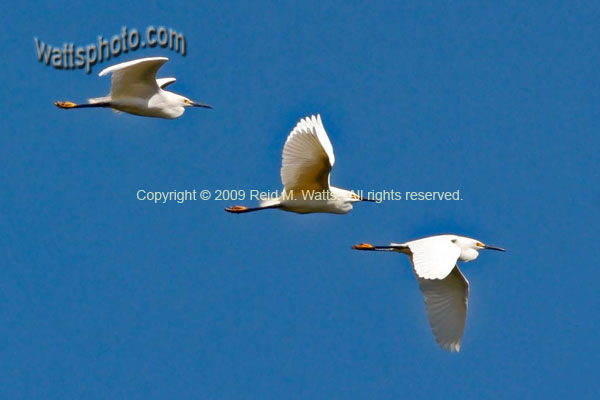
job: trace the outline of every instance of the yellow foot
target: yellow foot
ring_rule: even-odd
[[[77,104],[69,101],[57,101],[54,103],[57,107],[61,108],[66,109],[72,108],[77,106]]]
[[[235,206],[231,207],[225,208],[225,211],[232,213],[241,213],[247,210],[248,208],[244,206]]]
[[[374,250],[375,247],[373,245],[366,243],[362,243],[357,245],[352,246],[353,249],[360,250]]]

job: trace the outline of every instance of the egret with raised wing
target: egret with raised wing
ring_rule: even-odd
[[[104,76],[112,73],[110,94],[108,96],[88,99],[88,104],[78,104],[68,101],[56,101],[55,105],[62,109],[106,107],[136,115],[172,119],[180,117],[184,112],[186,107],[194,107],[213,108],[209,105],[195,102],[183,96],[163,89],[177,80],[173,77],[165,78],[156,78],[158,70],[169,59],[165,57],[151,57],[125,62],[106,68],[100,72],[98,76]]]
[[[437,235],[403,243],[391,243],[387,246],[375,246],[365,243],[352,246],[357,250],[398,252],[409,256],[421,291],[425,298],[425,305],[431,327],[437,342],[442,348],[452,351],[459,351],[466,321],[469,291],[469,283],[457,266],[457,261],[469,262],[477,258],[480,250],[486,249],[504,251],[502,248],[486,245],[478,240],[466,237],[454,235]]]
[[[332,145],[322,123],[320,115],[315,115],[300,120],[296,126],[289,135],[284,145],[282,157],[281,178],[284,188],[281,195],[262,201],[258,207],[251,208],[243,206],[236,206],[225,208],[228,213],[243,213],[276,208],[297,213],[324,213],[345,214],[353,210],[353,203],[364,201],[376,201],[363,198],[352,191],[335,187],[330,185],[330,173],[335,161]]]

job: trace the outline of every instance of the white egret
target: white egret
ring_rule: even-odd
[[[446,350],[459,351],[466,321],[469,290],[469,283],[456,265],[457,261],[469,262],[475,260],[479,254],[479,250],[485,249],[506,251],[502,248],[486,245],[475,239],[454,235],[437,235],[403,243],[392,243],[388,246],[375,246],[365,243],[352,246],[357,250],[400,252],[409,256],[421,291],[425,298],[425,304],[428,317],[432,330],[438,344]]]
[[[330,185],[330,172],[335,161],[332,145],[322,123],[320,115],[315,115],[300,120],[296,126],[289,135],[284,145],[282,157],[281,178],[284,188],[281,195],[261,202],[259,207],[251,208],[240,206],[229,207],[224,210],[233,213],[244,213],[274,208],[297,213],[325,213],[344,214],[350,212],[353,208],[353,203],[361,201],[376,201],[363,198],[351,191],[335,187]]]
[[[92,98],[88,100],[88,104],[78,104],[68,101],[56,101],[55,105],[60,108],[67,109],[77,108],[106,107],[136,115],[172,119],[180,117],[184,112],[186,107],[194,107],[213,108],[209,105],[194,102],[186,97],[164,90],[165,87],[175,82],[175,77],[156,79],[156,74],[161,66],[169,59],[165,57],[153,57],[129,61],[106,68],[100,72],[99,77],[112,73],[110,94],[106,97]]]

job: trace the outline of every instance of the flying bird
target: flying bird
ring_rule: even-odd
[[[398,252],[409,256],[421,291],[425,298],[425,305],[432,331],[438,344],[446,350],[459,351],[466,321],[469,291],[469,283],[456,265],[457,261],[469,262],[475,260],[479,256],[479,251],[484,249],[506,251],[502,248],[486,245],[476,239],[454,235],[437,235],[403,243],[392,243],[388,246],[375,246],[365,243],[352,246],[357,250]]]
[[[283,149],[281,170],[280,174],[284,188],[281,195],[262,201],[258,207],[251,208],[239,205],[226,208],[225,211],[232,213],[243,213],[276,208],[297,213],[324,213],[345,214],[351,211],[355,202],[376,200],[366,199],[351,191],[335,187],[330,185],[330,173],[335,161],[332,145],[322,123],[320,115],[302,118],[288,136]]]
[[[209,105],[197,103],[183,96],[163,89],[177,80],[173,77],[165,78],[155,78],[159,69],[169,59],[165,57],[152,57],[129,61],[106,68],[100,72],[98,76],[104,76],[112,73],[110,94],[108,96],[88,99],[88,104],[78,104],[68,101],[56,101],[55,106],[64,109],[102,107],[108,107],[115,110],[137,115],[171,119],[180,117],[184,112],[186,107],[194,107],[213,108]]]

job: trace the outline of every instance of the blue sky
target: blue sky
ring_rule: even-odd
[[[53,1],[13,4],[2,13],[3,87],[0,156],[4,161],[0,251],[3,261],[0,289],[0,397],[13,399],[122,398],[285,399],[410,398],[592,398],[598,391],[599,280],[597,227],[599,222],[599,5],[550,1],[543,4],[456,2],[170,2],[166,4]],[[320,112],[337,156],[331,181],[338,186],[363,190],[461,191],[462,202],[393,201],[359,205],[348,215],[302,215],[273,211],[236,216],[222,210],[236,202],[203,201],[157,205],[136,200],[136,190],[280,189],[280,153],[287,134],[301,117]],[[453,355],[440,350],[432,337],[420,293],[406,256],[352,252],[350,245],[366,241],[379,244],[447,232],[468,235],[508,249],[506,253],[484,252],[476,262],[460,266],[471,283],[469,314],[461,352]],[[160,55],[171,58],[160,74],[179,78],[171,90],[213,105],[215,110],[193,109],[177,120],[159,120],[97,110],[62,111],[52,106],[55,99],[80,101],[109,93],[109,79],[96,76],[102,68],[129,59]],[[54,69],[37,62],[34,37],[56,46],[69,41],[81,46],[120,32],[122,26],[143,30],[149,25],[170,27],[186,35],[187,56],[163,49],[141,49],[96,66],[92,74]]]

